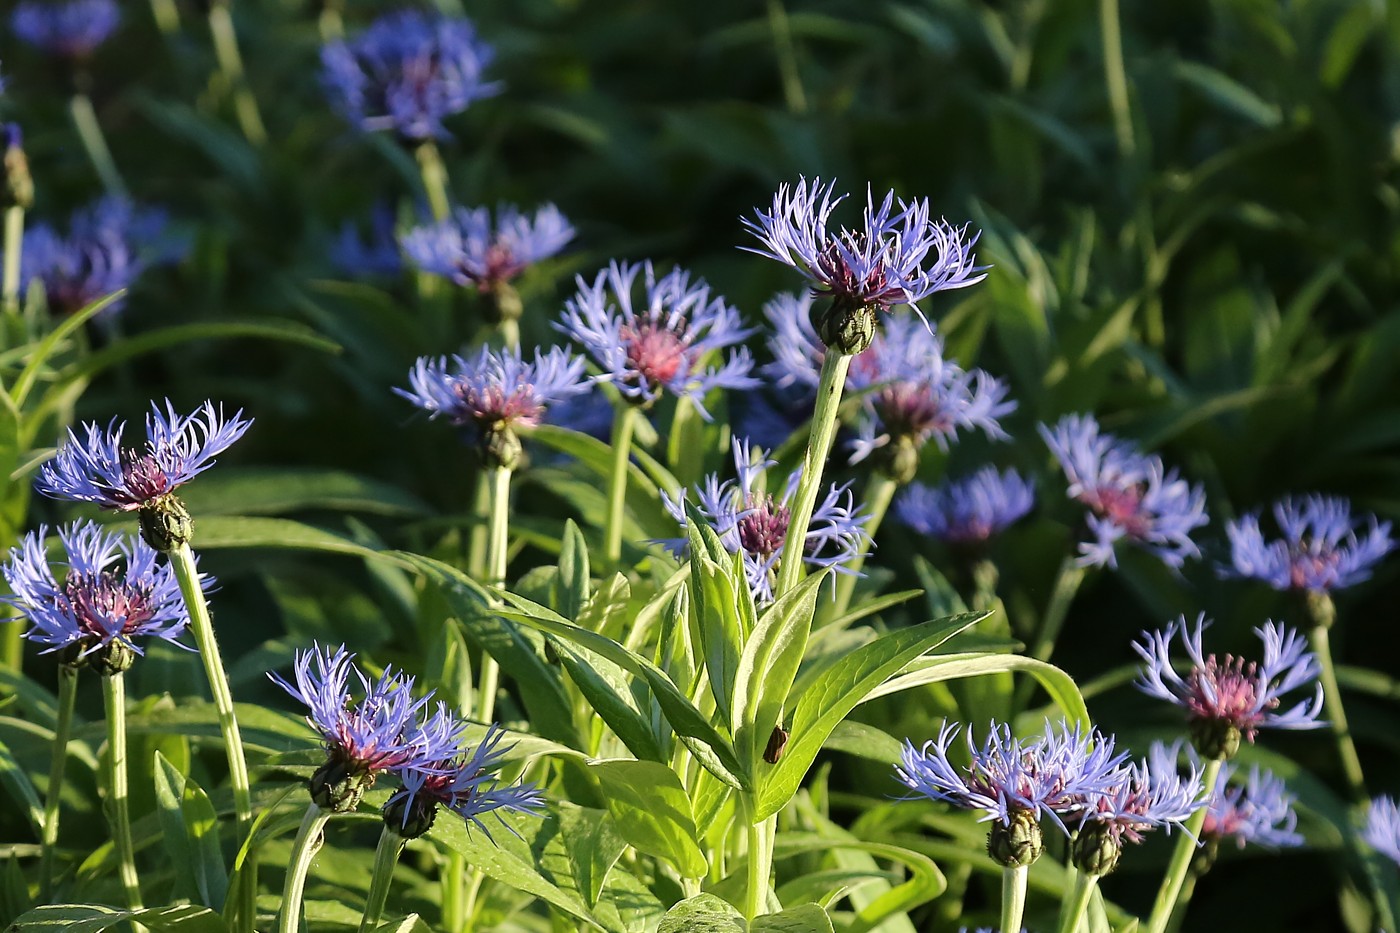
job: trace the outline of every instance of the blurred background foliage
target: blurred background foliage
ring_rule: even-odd
[[[616,257],[681,263],[706,278],[757,323],[771,294],[797,285],[789,270],[749,255],[738,220],[800,174],[928,198],[952,221],[982,228],[978,259],[995,267],[982,286],[939,296],[928,309],[956,359],[1010,379],[1015,446],[966,442],[924,472],[966,472],[990,456],[1040,474],[1040,518],[1007,536],[997,552],[1010,616],[1042,604],[1072,534],[1071,515],[1033,426],[1073,410],[1096,411],[1107,429],[1136,439],[1208,486],[1211,523],[1206,556],[1179,576],[1127,553],[1118,572],[1091,576],[1055,660],[1078,679],[1103,727],[1138,738],[1172,733],[1169,716],[1124,686],[1132,636],[1181,612],[1213,615],[1221,644],[1246,646],[1249,627],[1297,612],[1279,597],[1215,577],[1224,520],[1291,492],[1334,492],[1385,518],[1400,519],[1400,8],[1375,0],[1235,0],[1011,2],[484,0],[466,10],[500,55],[493,70],[506,90],[451,121],[445,151],[454,197],[467,204],[556,202],[580,230],[574,248],[525,280],[525,344],[558,340],[550,325],[573,281]],[[170,396],[182,410],[209,396],[255,415],[256,429],[188,497],[196,515],[292,515],[360,541],[424,546],[470,507],[469,453],[391,394],[416,356],[458,350],[481,322],[468,294],[420,305],[411,278],[351,284],[328,257],[343,221],[366,227],[378,202],[411,216],[419,183],[412,157],[387,138],[354,133],[326,106],[318,81],[318,6],[303,2],[236,0],[233,15],[272,142],[256,149],[239,135],[196,3],[182,4],[183,32],[164,39],[143,3],[126,3],[123,27],[91,62],[91,94],[136,199],[167,207],[194,245],[184,263],[145,274],[119,324],[127,337],[179,322],[293,321],[339,346],[237,339],[199,341],[152,353],[100,377],[76,405],[79,418],[139,417],[148,399]],[[222,551],[205,539],[206,565],[223,583],[215,605],[240,700],[280,704],[261,675],[312,637],[347,641],[385,662],[420,653],[402,581],[346,558],[254,548]],[[1364,916],[1328,821],[1346,818],[1329,738],[1307,733],[1273,738],[1254,755],[1285,775],[1301,798],[1310,848],[1274,858],[1224,859],[1196,893],[1192,914],[1218,928],[1321,930]],[[1400,791],[1395,560],[1368,585],[1343,595],[1334,640],[1343,668],[1355,729],[1375,792]],[[63,108],[68,78],[4,35],[5,118],[22,122],[39,196],[30,220],[58,221],[100,191]],[[957,569],[906,530],[888,524],[868,591],[923,585]],[[945,713],[930,703],[870,703],[861,716],[895,736],[926,736]],[[1146,904],[1167,851],[1152,845],[1104,886],[1120,904]],[[517,524],[546,550],[575,503],[543,483]],[[195,690],[189,659],[166,656],[141,668],[135,693]],[[896,789],[887,768],[836,755],[831,786]],[[344,27],[353,33],[388,4],[346,2]],[[717,434],[702,455],[710,469],[725,459]],[[61,517],[48,501],[35,503],[31,523]],[[944,700],[980,711],[979,701],[947,692]]]

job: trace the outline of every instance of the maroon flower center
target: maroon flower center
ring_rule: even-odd
[[[790,522],[790,511],[788,507],[775,501],[771,495],[750,496],[747,506],[752,510],[738,520],[736,527],[741,546],[747,553],[767,557],[780,552],[783,548]]]
[[[458,390],[473,419],[485,428],[497,424],[535,426],[539,424],[546,407],[536,396],[533,386],[527,385],[516,386],[508,391],[503,386],[494,385],[483,388],[459,385]]]
[[[905,291],[889,276],[884,261],[877,259],[864,271],[852,267],[838,242],[834,240],[818,258],[816,265],[821,278],[827,284],[818,291],[840,298],[846,298],[861,306],[874,305],[883,310],[903,300]],[[844,233],[846,252],[858,256],[865,246],[868,237],[862,232]]]
[[[83,633],[105,641],[116,635],[129,636],[154,617],[150,587],[130,583],[125,578],[109,572],[85,573],[76,571],[69,574],[64,584],[63,593],[70,614]]]
[[[1207,658],[1204,666],[1193,670],[1186,680],[1188,694],[1185,705],[1189,719],[1222,722],[1235,726],[1252,742],[1264,709],[1271,709],[1279,705],[1276,697],[1260,706],[1257,685],[1257,664],[1227,654],[1222,662],[1212,655]]]
[[[935,433],[950,434],[955,427],[950,413],[927,384],[901,381],[888,386],[878,391],[875,396],[874,407],[889,434],[895,437],[926,438]]]
[[[174,488],[165,469],[150,452],[122,451],[122,473],[124,489],[115,492],[114,498],[125,503],[124,509],[141,507],[168,493]]]
[[[688,357],[688,343],[682,324],[680,332],[646,321],[633,326],[624,326],[621,330],[621,337],[625,347],[628,364],[633,371],[652,388],[670,383],[684,369],[688,370],[690,363]]]
[[[1081,495],[1080,499],[1096,513],[1122,528],[1130,537],[1141,538],[1146,536],[1151,526],[1151,517],[1141,506],[1146,487],[1140,484],[1123,487],[1104,486]]]
[[[1290,550],[1290,586],[1298,590],[1332,586],[1336,578],[1336,570],[1342,554],[1335,550],[1315,549],[1310,541],[1303,539],[1298,545]]]

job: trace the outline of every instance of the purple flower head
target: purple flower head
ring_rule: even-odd
[[[106,510],[131,511],[150,506],[214,464],[214,458],[241,437],[253,421],[241,418],[241,409],[229,419],[209,400],[188,416],[179,416],[167,399],[165,414],[154,402],[146,420],[147,441],[144,448],[123,448],[122,442],[127,423],[114,420],[105,430],[96,423],[84,423],[82,440],[70,427],[67,441],[53,458],[42,466],[35,490],[48,497],[95,503]]]
[[[711,474],[694,490],[697,510],[705,517],[729,552],[742,554],[746,576],[757,603],[773,601],[772,585],[776,577],[790,521],[790,504],[800,478],[800,470],[790,474],[780,496],[768,492],[763,481],[766,468],[775,465],[764,450],[753,450],[748,441],[735,439],[732,443],[737,479],[720,481],[718,474]],[[832,485],[824,498],[814,507],[803,557],[809,565],[846,573],[854,572],[846,565],[860,553],[861,546],[868,538],[863,526],[868,519],[855,504],[848,484]],[[687,520],[685,506],[689,490],[683,490],[675,500],[662,491],[664,507],[685,527]],[[687,537],[662,541],[670,551],[681,556],[688,549]]]
[[[405,9],[381,16],[355,40],[331,42],[322,49],[322,79],[334,107],[351,123],[368,132],[390,129],[406,140],[416,142],[448,136],[442,119],[465,110],[472,102],[499,93],[500,83],[483,81],[483,72],[494,58],[494,50],[477,36],[474,26],[467,18],[448,18]]]
[[[1205,804],[1203,776],[1199,767],[1195,765],[1185,777],[1178,773],[1176,759],[1163,754],[1150,754],[1147,759],[1120,766],[1108,788],[1086,796],[1081,817],[1083,827],[1094,823],[1118,845],[1125,839],[1134,843],[1142,842],[1142,833],[1163,826],[1169,831],[1172,825],[1182,823]]]
[[[386,812],[399,813],[401,825],[406,828],[415,820],[421,828],[431,824],[432,816],[438,807],[447,809],[491,835],[481,817],[494,812],[499,817],[508,811],[536,814],[543,805],[543,795],[531,784],[502,785],[494,781],[505,751],[499,747],[504,732],[500,726],[493,724],[476,748],[463,748],[459,742],[451,757],[435,763],[428,769],[410,767],[395,769],[404,786],[386,802]],[[440,709],[439,715],[449,715]]]
[[[1288,497],[1274,505],[1272,511],[1283,538],[1266,541],[1257,512],[1226,524],[1231,548],[1231,565],[1222,568],[1222,575],[1263,580],[1277,590],[1322,592],[1353,585],[1369,578],[1374,565],[1395,547],[1390,522],[1379,522],[1374,515],[1366,517],[1364,535],[1358,536],[1360,523],[1352,521],[1350,502],[1342,498],[1309,495],[1297,500]]]
[[[936,740],[926,742],[920,750],[906,740],[901,765],[896,767],[896,778],[917,794],[967,809],[984,811],[983,821],[993,820],[1008,826],[1017,810],[1038,817],[1047,813],[1064,830],[1061,815],[1073,815],[1081,811],[1088,796],[1109,791],[1127,754],[1114,752],[1114,738],[1061,722],[1056,728],[1047,723],[1045,734],[1023,741],[1012,736],[1010,726],[993,723],[985,740],[979,748],[969,728],[965,742],[972,762],[966,766],[954,765],[947,754],[961,724],[945,723]]]
[[[1189,537],[1191,531],[1207,522],[1203,487],[1192,487],[1173,470],[1167,471],[1158,457],[1145,455],[1128,443],[1101,431],[1094,417],[1087,415],[1070,415],[1061,419],[1052,430],[1041,424],[1039,430],[1069,480],[1068,495],[1088,507],[1087,524],[1095,540],[1079,544],[1080,566],[1116,566],[1115,544],[1124,538],[1145,548],[1170,567],[1179,568],[1188,557],[1199,557],[1199,549]]]
[[[1315,655],[1306,650],[1306,642],[1298,633],[1269,621],[1255,631],[1264,643],[1264,660],[1259,664],[1229,655],[1221,659],[1204,653],[1201,636],[1208,623],[1202,613],[1192,630],[1183,615],[1162,631],[1146,633],[1132,648],[1147,662],[1136,685],[1147,694],[1183,707],[1200,749],[1202,734],[1225,726],[1230,735],[1210,742],[1211,748],[1201,749],[1208,757],[1231,758],[1241,736],[1252,743],[1259,728],[1308,729],[1324,725],[1318,719],[1322,706],[1322,686],[1316,683],[1314,696],[1284,711],[1279,711],[1283,695],[1317,680],[1320,668]],[[1192,667],[1184,679],[1172,667],[1171,641],[1178,633]]]
[[[403,263],[395,230],[395,217],[392,209],[386,202],[376,203],[372,211],[367,236],[363,234],[359,225],[349,220],[342,225],[336,238],[329,246],[329,258],[340,273],[351,278],[386,277],[398,275],[402,271]]]
[[[41,2],[26,0],[15,7],[11,15],[11,26],[15,34],[26,43],[52,55],[73,59],[85,58],[107,39],[120,23],[120,10],[115,0],[63,0],[59,2]]]
[[[933,487],[920,483],[912,483],[901,492],[894,505],[896,517],[906,525],[923,534],[955,546],[972,547],[983,546],[994,536],[1029,513],[1034,505],[1034,485],[1011,468],[1002,473],[990,465],[963,479]]]
[[[763,306],[763,312],[773,329],[766,342],[774,360],[763,367],[763,372],[780,388],[791,388],[810,399],[816,393],[826,350],[811,320],[813,297],[809,292],[799,295],[779,293]]]
[[[1232,785],[1228,782],[1235,773],[1234,765],[1228,764],[1222,769],[1211,797],[1202,835],[1209,839],[1234,839],[1239,849],[1251,844],[1269,848],[1295,847],[1303,844],[1303,837],[1296,832],[1297,816],[1293,808],[1295,797],[1287,792],[1283,780],[1256,765],[1251,765],[1245,783]]]
[[[1363,837],[1369,845],[1379,853],[1400,864],[1400,812],[1394,798],[1387,796],[1381,796],[1371,800],[1366,813]]]
[[[589,390],[583,359],[557,346],[546,353],[536,350],[534,362],[525,363],[518,348],[500,351],[484,348],[474,360],[420,357],[410,375],[410,389],[393,390],[436,417],[442,415],[454,424],[467,426],[480,433],[540,425],[549,406]]]
[[[44,525],[25,536],[2,570],[11,595],[0,598],[33,624],[25,636],[43,647],[43,653],[72,648],[80,658],[117,643],[139,655],[143,653],[137,639],[155,637],[177,644],[189,621],[177,580],[169,564],[157,566],[157,552],[140,540],[106,530],[91,522],[77,522],[57,530],[66,557],[57,563],[68,568],[61,583],[55,576],[46,557]],[[201,588],[208,590],[214,581],[210,576],[200,575]]]
[[[754,331],[744,328],[738,311],[718,296],[711,298],[709,286],[702,280],[692,281],[689,273],[678,267],[658,280],[650,261],[638,264],[612,262],[590,285],[580,277],[578,294],[567,301],[563,320],[555,326],[582,345],[602,371],[601,378],[612,382],[625,397],[637,404],[649,405],[666,392],[690,399],[707,419],[702,397],[712,388],[751,389],[761,384],[749,375],[753,362],[748,350],[742,346],[730,352],[727,360],[718,366],[711,365],[709,357],[748,338]],[[636,279],[642,274],[643,304],[634,304]]]
[[[743,225],[760,241],[760,248],[744,248],[791,266],[807,278],[816,294],[832,296],[839,304],[885,310],[898,303],[912,304],[935,292],[975,284],[986,277],[971,251],[977,235],[968,236],[968,227],[956,228],[941,220],[932,220],[927,199],[897,202],[892,191],[877,206],[869,189],[861,228],[832,230],[829,216],[846,195],[834,196],[834,182],[824,186],[818,178],[809,183],[803,178],[794,186],[781,184],[769,212],[755,211],[756,219],[742,218]]]
[[[483,292],[493,292],[519,275],[529,266],[558,253],[574,237],[575,231],[561,212],[552,203],[538,207],[532,219],[513,205],[498,206],[494,225],[488,208],[457,208],[449,219],[413,228],[402,237],[403,252],[416,265],[426,271],[451,279],[459,285],[476,287]]]

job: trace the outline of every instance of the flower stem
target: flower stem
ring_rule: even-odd
[[[151,6],[154,19],[161,33],[168,38],[177,34],[180,26],[178,8],[173,0],[151,0]]]
[[[229,9],[229,0],[215,0],[209,5],[208,19],[218,65],[233,94],[235,112],[242,131],[246,139],[255,146],[262,146],[268,138],[256,100],[247,82],[236,34]]]
[[[405,840],[386,825],[382,830],[376,850],[372,877],[366,900],[363,916],[359,929],[360,933],[367,933],[377,927],[382,916],[393,874],[400,855],[405,845]]]
[[[70,111],[81,141],[108,194],[124,199],[128,197],[128,192],[114,161],[90,99],[85,93],[77,92],[70,98]]]
[[[3,286],[0,290],[0,296],[3,296],[3,308],[6,313],[16,314],[20,311],[21,263],[25,209],[18,205],[12,205],[5,210],[4,229]]]
[[[1145,933],[1164,933],[1183,886],[1209,807],[1202,807],[1193,813],[1183,826],[1155,901]],[[1223,759],[1211,758],[1205,764],[1203,775],[1203,795],[1209,796],[1215,788],[1223,763]]]
[[[1328,628],[1321,625],[1313,625],[1308,634],[1310,643],[1319,663],[1325,711],[1331,723],[1344,773],[1353,799],[1362,802],[1368,799],[1361,763],[1348,725],[1331,651]]]
[[[282,901],[279,912],[277,929],[278,933],[297,933],[300,926],[300,918],[306,878],[311,861],[323,843],[322,831],[331,814],[323,811],[314,803],[309,803],[293,845],[291,858],[285,878]]]
[[[446,169],[438,149],[433,141],[427,140],[417,145],[415,152],[423,185],[434,219],[438,221],[445,220],[449,214],[449,199],[447,189],[448,179]]]
[[[1000,930],[1018,932],[1022,930],[1022,921],[1026,897],[1028,866],[1003,867],[1001,913]]]
[[[1059,933],[1076,933],[1083,919],[1100,876],[1081,870],[1076,873],[1074,884],[1071,890],[1067,894],[1061,906]]]
[[[607,516],[605,528],[605,552],[609,560],[614,563],[620,562],[622,551],[622,530],[630,454],[637,409],[624,399],[617,403],[612,427],[611,442],[613,457],[611,468]]]
[[[1126,158],[1134,154],[1135,146],[1127,80],[1123,56],[1119,5],[1118,0],[1100,0],[1099,8],[1106,83],[1120,155]]]
[[[51,902],[54,847],[57,843],[62,789],[64,781],[67,749],[76,696],[78,669],[68,664],[60,664],[58,668],[59,688],[57,713],[48,783],[45,800],[40,875],[40,903]]]
[[[448,853],[448,859],[440,877],[443,926],[447,933],[459,933],[463,928],[469,912],[467,907],[468,895],[466,884],[466,858],[454,849]]]
[[[508,554],[508,528],[511,469],[498,465],[489,468],[489,479],[491,491],[487,557],[488,582],[493,586],[505,586]],[[499,680],[499,667],[494,658],[483,651],[477,695],[477,720],[485,724],[492,721]]]
[[[767,912],[768,892],[772,869],[773,837],[776,826],[776,814],[756,823],[747,823],[748,856],[747,861],[747,895],[745,903],[745,917],[750,920]]]
[[[848,608],[860,571],[874,544],[874,538],[900,485],[884,472],[878,470],[872,475],[865,491],[864,502],[868,519],[864,526],[866,534],[855,557],[845,565],[852,572],[837,575],[835,597],[831,618],[839,618]]]
[[[767,0],[767,10],[770,30],[772,34],[786,106],[791,113],[802,114],[807,111],[807,103],[798,66],[791,28],[786,11],[781,0]]]
[[[109,771],[108,777],[109,813],[119,866],[119,874],[126,896],[127,906],[133,910],[143,909],[134,858],[134,847],[128,805],[127,755],[126,746],[124,676],[121,672],[103,676],[104,701],[107,724]]]
[[[1050,597],[1040,621],[1039,630],[1027,656],[1042,661],[1048,660],[1064,625],[1070,607],[1085,577],[1086,569],[1078,564],[1074,556],[1066,556],[1062,562],[1053,585]],[[1035,686],[1028,677],[1018,689],[1016,695],[1016,708],[1024,706]]]
[[[806,537],[822,478],[823,470],[835,436],[839,406],[852,356],[830,347],[826,353],[820,375],[808,444],[804,456],[798,488],[791,508],[789,525],[779,566],[774,595],[779,598],[794,587],[800,580],[806,543]]]
[[[1180,929],[1189,903],[1202,872],[1193,866],[1193,869],[1188,872],[1178,896],[1168,923],[1167,929],[1168,933],[1175,933]]]

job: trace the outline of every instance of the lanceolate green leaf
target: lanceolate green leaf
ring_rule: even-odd
[[[577,622],[581,611],[590,596],[590,567],[587,546],[580,528],[570,519],[566,523],[558,565],[559,572],[555,582],[555,604],[563,617]]]
[[[790,738],[782,758],[760,782],[754,819],[762,819],[776,812],[792,798],[826,739],[840,721],[874,690],[912,661],[983,618],[987,612],[962,614],[895,631],[857,649],[825,670],[808,685],[797,699],[791,721]]]
[[[608,808],[622,837],[639,851],[671,862],[684,877],[702,878],[708,870],[708,864],[698,844],[697,831],[689,799],[678,777],[668,766],[654,762],[616,759],[590,763],[590,768],[601,784]]]
[[[916,659],[899,674],[869,693],[866,699],[873,699],[924,684],[1004,672],[1023,672],[1035,677],[1067,719],[1088,727],[1092,725],[1083,697],[1073,679],[1059,668],[1046,662],[1022,656],[999,653],[971,652]]]
[[[655,762],[665,761],[667,756],[652,731],[649,722],[637,705],[625,681],[625,672],[615,664],[591,652],[566,644],[558,644],[556,650],[569,675],[596,712],[635,756]]]
[[[62,342],[82,328],[87,322],[127,293],[125,289],[120,289],[95,301],[76,312],[62,319],[58,325],[37,344],[29,358],[28,362],[15,381],[9,395],[16,409],[22,409],[43,368]]]
[[[217,836],[217,815],[207,795],[192,779],[186,777],[160,753],[156,752],[154,774],[157,813],[161,827],[161,840],[176,870],[176,876],[187,889],[186,895],[215,910],[223,909],[228,887],[228,879]]]
[[[27,817],[36,838],[42,838],[43,814],[43,806],[38,794],[29,777],[6,745],[0,740],[0,783],[4,784],[15,803],[19,804]]]
[[[137,911],[123,910],[97,905],[50,905],[36,908],[20,916],[7,929],[7,933],[97,933],[123,925],[128,921],[139,923],[153,933],[228,933],[228,928],[221,917],[207,908],[190,905],[153,908]]]

